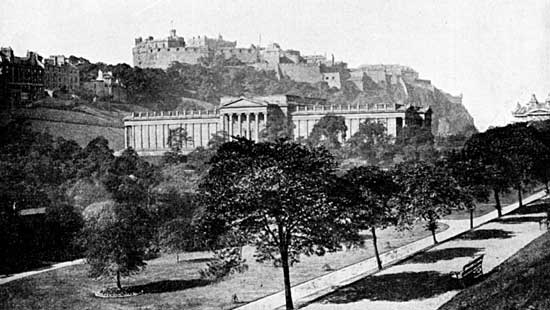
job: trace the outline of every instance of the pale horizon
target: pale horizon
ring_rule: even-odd
[[[219,34],[243,47],[258,44],[261,36],[261,46],[275,41],[284,49],[299,49],[303,55],[314,54],[335,55],[335,59],[347,62],[350,68],[365,64],[400,64],[409,66],[420,72],[420,78],[431,80],[436,87],[455,95],[464,94],[463,103],[473,117],[478,130],[506,124],[512,120],[511,113],[517,102],[526,103],[534,92],[540,101],[545,100],[550,90],[550,23],[544,14],[550,10],[550,1],[382,1],[175,1],[171,0],[139,1],[24,1],[8,0],[0,14],[0,46],[13,48],[16,55],[23,57],[28,49],[45,56],[60,54],[83,57],[92,61],[112,64],[125,63],[132,65],[132,48],[136,37],[166,37],[172,27],[185,38],[201,35],[215,37]]]

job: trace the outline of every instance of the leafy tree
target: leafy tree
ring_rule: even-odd
[[[314,126],[308,138],[308,143],[317,147],[322,146],[331,151],[336,151],[341,149],[341,141],[344,141],[346,137],[346,133],[348,129],[345,123],[345,118],[342,116],[337,116],[333,114],[327,114],[320,119]]]
[[[434,243],[437,243],[436,232],[438,225],[437,221],[443,216],[449,214],[452,210],[461,209],[472,203],[470,196],[464,194],[456,181],[445,169],[426,162],[406,162],[397,165],[393,171],[395,180],[401,190],[400,195],[400,208],[399,212],[401,216],[413,216],[416,218],[427,221],[426,227],[432,234]]]
[[[473,218],[476,205],[473,201],[475,200],[483,202],[487,202],[489,197],[490,189],[487,185],[487,175],[482,164],[478,161],[467,157],[462,150],[460,151],[450,151],[438,164],[446,169],[449,173],[459,184],[463,193],[471,198],[468,198],[472,203],[466,205],[470,214],[470,228],[473,228]]]
[[[279,139],[289,138],[291,137],[292,129],[290,124],[288,118],[280,108],[276,107],[277,108],[271,108],[267,115],[267,119],[266,126],[260,133],[260,139],[268,141],[275,141]]]
[[[332,156],[323,149],[309,147],[285,140],[273,142],[254,143],[243,138],[221,146],[211,161],[211,167],[199,187],[200,199],[205,209],[201,222],[202,230],[211,238],[222,235],[233,228],[254,240],[256,247],[256,256],[259,261],[273,260],[277,266],[282,266],[285,286],[286,305],[287,309],[293,309],[290,285],[290,265],[298,261],[300,254],[309,255],[313,254],[322,255],[327,251],[333,251],[339,249],[342,238],[351,235],[347,212],[330,198],[331,190],[334,186],[333,170],[335,166]]]
[[[139,272],[146,264],[144,260],[145,256],[145,252],[150,240],[149,233],[148,213],[143,206],[130,203],[116,203],[112,209],[105,209],[91,219],[88,219],[83,232],[83,245],[86,249],[85,255],[87,261],[91,268],[90,272],[91,276],[116,276],[116,284],[118,289],[123,290],[120,281],[121,276],[127,276],[133,273]]]
[[[358,131],[345,142],[350,156],[360,157],[368,161],[372,165],[376,165],[392,156],[392,137],[387,134],[386,127],[380,123],[367,120],[364,122],[360,123]]]
[[[398,188],[389,172],[380,169],[374,166],[354,167],[347,172],[344,178],[348,181],[349,191],[349,196],[359,227],[363,229],[370,229],[373,239],[373,244],[377,261],[378,268],[382,270],[382,263],[379,254],[377,243],[376,229],[382,229],[392,224],[395,224],[397,219],[393,211],[392,201],[396,196],[398,192]]]
[[[531,182],[531,177],[541,161],[543,162],[548,156],[548,149],[538,137],[538,134],[535,128],[524,123],[518,123],[500,127],[492,128],[483,133],[473,135],[465,145],[464,150],[469,157],[482,163],[488,173],[488,180],[493,189],[497,205],[496,207],[501,217],[501,208],[500,204],[499,193],[507,191],[509,187],[514,187],[518,193],[518,198],[520,206],[522,205],[522,191],[523,185]]]

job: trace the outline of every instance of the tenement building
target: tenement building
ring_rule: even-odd
[[[12,48],[0,48],[0,104],[4,107],[14,107],[20,104],[28,103],[41,97],[44,95],[44,65],[42,57],[33,52],[27,52],[26,57],[15,57]]]
[[[45,88],[49,90],[62,90],[66,92],[74,93],[78,88],[80,84],[79,71],[77,67],[69,62],[65,56],[61,55],[54,55],[45,60]]]
[[[184,132],[187,137],[182,140],[182,149],[186,154],[198,147],[206,147],[213,134],[223,134],[231,139],[240,136],[256,141],[262,140],[262,133],[271,122],[277,119],[287,122],[292,131],[293,139],[308,138],[314,126],[323,116],[331,114],[344,117],[348,131],[345,136],[350,137],[358,131],[360,123],[370,120],[384,124],[389,134],[395,137],[399,135],[403,127],[412,125],[431,126],[431,111],[430,107],[407,106],[391,103],[366,104],[354,105],[327,105],[325,99],[310,98],[288,95],[277,95],[264,97],[223,97],[217,110],[209,111],[187,111],[134,113],[124,119],[124,126],[125,148],[131,147],[137,151],[140,155],[155,156],[161,155],[170,149],[169,136],[176,131]]]
[[[516,109],[512,113],[514,117],[516,122],[537,121],[546,120],[550,119],[550,94],[544,102],[539,102],[534,93],[529,102],[523,105],[517,104]]]

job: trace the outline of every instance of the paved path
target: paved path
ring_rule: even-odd
[[[501,220],[489,223],[447,242],[415,256],[405,261],[339,290],[317,302],[303,308],[310,310],[342,309],[397,310],[435,310],[460,292],[461,288],[450,276],[451,271],[458,271],[475,256],[484,253],[483,269],[486,274],[547,230],[539,228],[538,220],[533,221],[533,217],[540,218],[545,217],[546,213],[534,213],[536,214],[504,216]]]
[[[344,268],[293,287],[292,291],[295,307],[306,304],[338,289],[344,286],[348,285],[377,272],[376,261],[374,257]],[[418,252],[429,248],[433,246],[432,236],[425,238],[396,249],[383,253],[381,257],[384,266],[392,265]],[[243,310],[270,310],[284,307],[284,290],[245,305],[236,309]],[[443,242],[469,230],[469,220],[448,220],[444,222],[450,227],[446,230],[437,234],[438,241]],[[484,224],[498,217],[496,210],[474,220],[474,225],[479,226]],[[544,191],[540,191],[524,199],[524,204],[528,204],[545,196]],[[503,214],[509,213],[519,208],[518,203],[515,203],[503,208]],[[313,304],[306,309],[315,309],[314,307],[325,305]],[[332,304],[322,309],[331,309],[338,306]],[[344,304],[342,308],[349,309],[350,304]],[[526,239],[530,241],[537,236],[533,235]],[[366,309],[368,306],[363,305],[356,309]],[[386,273],[396,267],[392,267],[382,272]],[[509,253],[511,255],[521,248],[516,247],[516,251]],[[486,263],[489,264],[493,260],[489,258]],[[535,231],[539,233],[538,223]],[[394,309],[392,307],[379,309]],[[492,266],[488,264],[486,268]],[[368,307],[370,309],[370,303]]]
[[[12,275],[2,278],[0,278],[0,285],[19,279],[38,274],[61,268],[70,266],[84,263],[84,259],[79,259],[75,260],[66,262],[58,263],[46,268],[42,269],[29,271],[16,274]]]

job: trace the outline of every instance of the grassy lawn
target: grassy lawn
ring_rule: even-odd
[[[495,202],[494,197],[492,192],[487,203],[478,202],[474,211],[474,217],[478,217],[486,214],[495,210]],[[501,204],[503,207],[518,201],[517,191],[513,190],[508,193],[501,194],[500,197]],[[449,215],[445,216],[444,219],[451,220],[456,220],[469,219],[470,215],[468,210],[460,210],[454,212]],[[531,189],[523,192],[523,197],[525,198],[533,193],[543,189],[544,187],[543,185],[539,185]]]
[[[269,263],[261,264],[254,261],[252,248],[246,247],[243,252],[249,266],[248,272],[234,275],[218,283],[206,283],[199,279],[199,270],[205,267],[211,255],[205,252],[187,253],[180,255],[180,263],[176,262],[175,255],[168,255],[149,261],[145,271],[130,278],[123,279],[123,286],[139,286],[148,293],[134,297],[115,299],[101,299],[93,296],[94,292],[108,286],[115,286],[112,279],[91,279],[87,277],[87,265],[81,265],[64,268],[15,281],[0,286],[0,309],[232,309],[240,304],[232,302],[232,296],[236,294],[240,302],[249,302],[283,289],[282,271]],[[326,267],[334,270],[353,264],[373,256],[370,236],[365,234],[365,246],[329,254],[322,257],[303,257],[302,261],[291,268],[291,280],[294,285],[330,272]],[[379,232],[379,246],[383,252],[430,235],[420,223],[410,230],[400,231],[390,228]]]
[[[520,310],[550,309],[550,250],[550,234],[546,233],[511,257],[500,266],[488,275],[484,281],[463,291],[441,307],[438,310],[454,310],[461,309],[478,310],[515,309]]]

